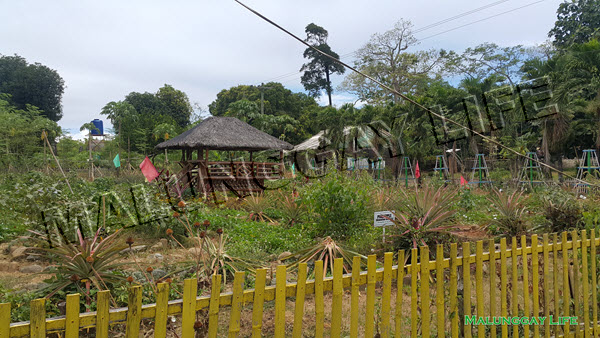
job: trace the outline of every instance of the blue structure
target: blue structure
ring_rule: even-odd
[[[99,119],[94,119],[92,122],[96,129],[94,129],[91,131],[91,135],[94,136],[102,136],[104,135],[103,130],[103,121]]]

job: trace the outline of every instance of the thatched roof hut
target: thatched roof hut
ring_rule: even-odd
[[[231,151],[251,151],[274,150],[289,150],[293,148],[292,145],[257,129],[248,124],[233,117],[209,117],[193,128],[169,140],[162,142],[155,147],[158,149],[199,149]]]

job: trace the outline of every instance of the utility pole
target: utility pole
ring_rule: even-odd
[[[47,142],[43,142],[44,146],[44,161],[46,172],[47,175],[49,173],[49,169],[47,157],[47,152],[46,143]],[[45,138],[48,136],[44,128],[42,131],[42,139],[45,141]]]
[[[89,176],[92,181],[94,181],[94,168],[92,154],[92,132],[90,129],[89,134],[89,138],[88,142],[89,154],[90,168],[90,172]]]
[[[273,87],[264,86],[264,83],[257,87],[260,89],[261,95],[261,106],[260,110],[261,114],[264,114],[264,89],[270,89]]]

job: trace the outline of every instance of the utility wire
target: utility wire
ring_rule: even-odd
[[[237,3],[262,19],[282,31],[309,48],[326,57],[331,59],[336,62],[362,76],[376,83],[387,90],[427,112],[447,122],[470,131],[471,133],[481,137],[484,140],[508,151],[520,157],[529,159],[553,171],[560,173],[569,178],[573,179],[589,186],[598,186],[563,172],[539,160],[531,159],[526,155],[521,153],[490,138],[472,129],[442,115],[435,112],[403,94],[374,78],[364,73],[336,58],[316,48],[287,30],[281,26],[255,10],[238,0],[233,0]]]
[[[417,39],[417,41],[421,41],[427,39],[471,25],[477,23],[502,15],[522,9],[547,0],[540,0],[535,2],[531,3],[500,13],[481,19],[456,27],[422,38]],[[505,2],[510,0],[502,0],[497,2],[483,6],[473,10],[459,14],[453,17],[445,19],[421,28],[417,29],[412,33],[418,33],[426,30],[454,20],[465,16],[482,10]],[[294,72],[284,75],[278,77],[280,81],[287,78],[303,73],[300,71],[297,72]],[[340,56],[340,59],[347,57],[347,56],[356,55],[357,51],[354,51]],[[285,83],[297,80],[302,77],[296,77],[284,81]]]
[[[455,20],[478,12],[488,8],[493,7],[511,0],[501,0],[464,12],[456,15],[452,17],[441,20],[420,28],[416,29],[413,33],[418,33],[441,25]],[[301,71],[298,71],[278,76],[267,81],[266,82],[276,81],[302,73]],[[354,55],[358,52],[354,51],[340,56],[340,59],[353,55]],[[288,82],[301,78],[292,78],[294,79],[287,80],[284,82]],[[451,29],[450,31],[455,29]]]
[[[440,32],[423,38],[419,39],[421,41],[427,39],[458,29],[477,23],[496,17],[502,15],[516,11],[545,1],[547,0],[540,0],[506,11],[490,16],[459,26]]]
[[[489,4],[485,5],[481,7],[465,12],[459,14],[454,16],[431,24],[420,28],[414,31],[413,33],[418,33],[425,30],[436,27],[442,24],[458,19],[463,17],[480,11],[488,8],[493,7],[505,2],[510,1],[508,0],[502,0]]]

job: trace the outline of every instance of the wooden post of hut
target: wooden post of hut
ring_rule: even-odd
[[[284,158],[284,154],[283,150],[280,150],[280,173],[281,177],[285,177],[285,169]]]

